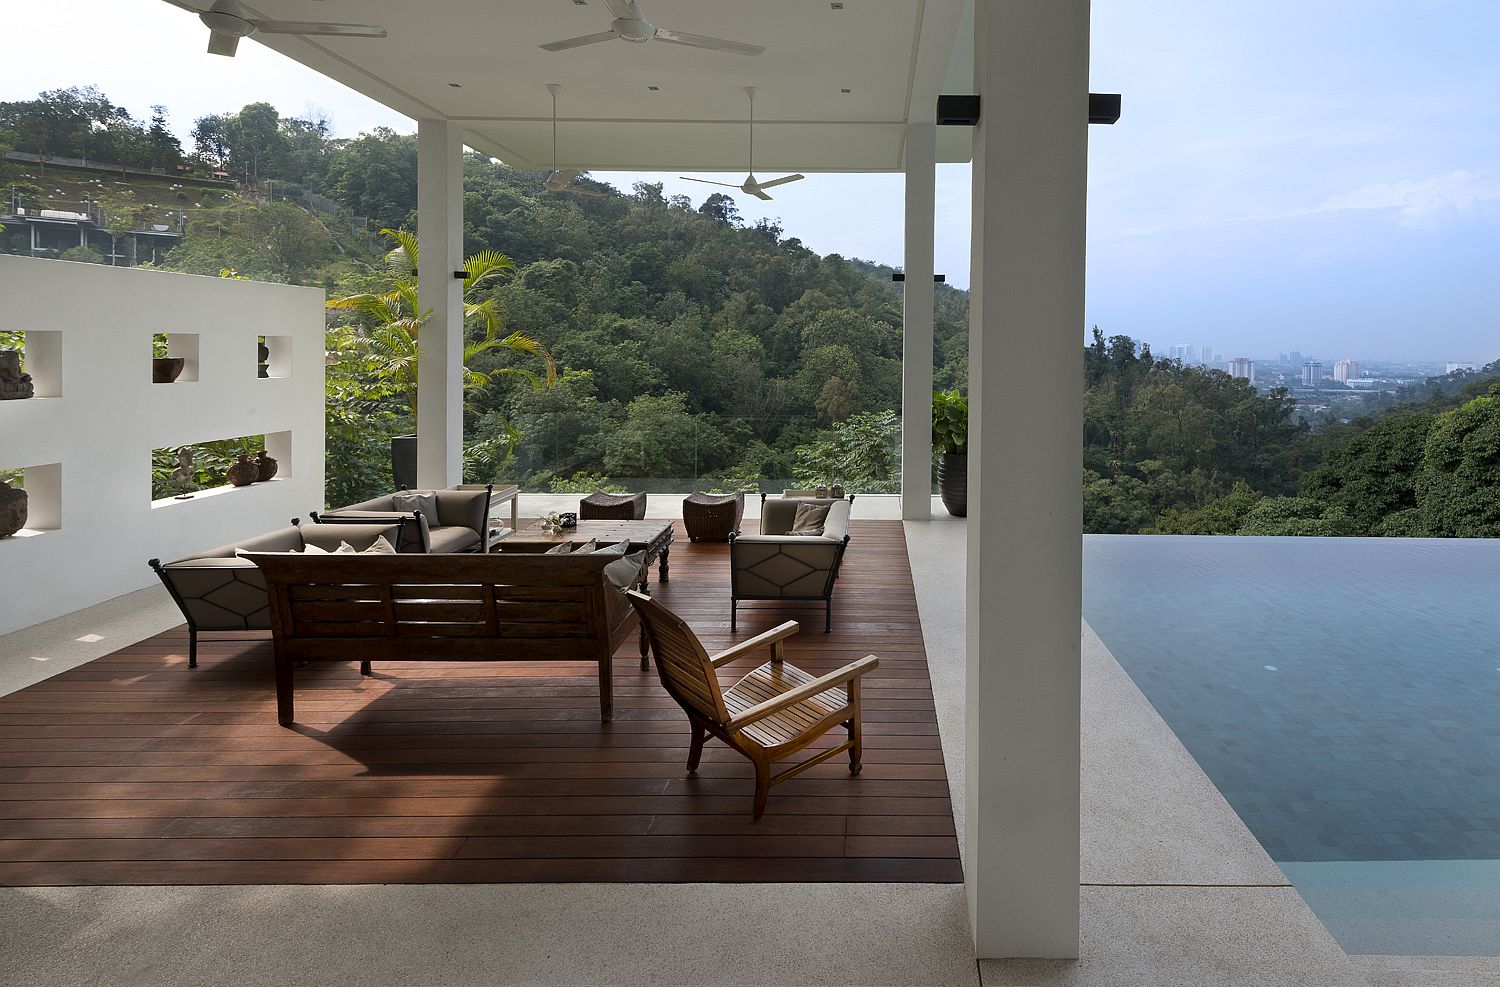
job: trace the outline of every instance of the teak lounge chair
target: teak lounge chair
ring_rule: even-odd
[[[753,819],[763,816],[770,787],[848,750],[851,773],[857,775],[862,767],[860,676],[877,667],[880,659],[871,654],[822,677],[815,677],[784,661],[784,640],[799,631],[797,622],[790,621],[710,657],[688,625],[664,605],[641,593],[630,591],[628,595],[642,619],[663,687],[688,715],[693,735],[687,770],[696,772],[707,736],[713,734],[753,762],[756,774]],[[772,659],[723,690],[715,669],[768,644]],[[771,764],[803,749],[839,724],[847,729],[848,739],[774,775]]]

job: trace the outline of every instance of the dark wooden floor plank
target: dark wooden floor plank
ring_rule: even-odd
[[[881,667],[865,680],[865,770],[856,779],[835,759],[777,787],[762,821],[750,820],[753,772],[744,758],[712,742],[694,776],[686,772],[686,721],[628,642],[615,659],[615,720],[600,725],[593,665],[534,662],[451,664],[385,662],[364,678],[353,665],[320,665],[298,672],[299,722],[289,730],[275,724],[269,642],[260,634],[201,641],[199,669],[186,670],[186,632],[180,627],[0,699],[0,884],[20,886],[131,884],[320,884],[579,881],[960,881],[954,822],[901,524],[857,521],[835,600],[833,634],[821,634],[821,607],[759,603],[742,607],[738,634],[728,629],[727,545],[678,542],[672,550],[672,580],[653,589],[717,650],[790,618],[804,621],[804,631],[789,641],[788,659],[817,675],[870,652],[882,656]],[[748,673],[768,657],[755,654],[723,668],[726,680]]]

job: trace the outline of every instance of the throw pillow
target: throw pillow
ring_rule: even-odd
[[[392,501],[393,509],[401,513],[409,513],[413,511],[419,511],[428,521],[430,526],[438,526],[438,499],[435,492],[412,493],[408,492],[393,494]]]
[[[251,554],[330,554],[327,550],[315,545],[306,544],[300,552],[269,552],[249,550],[241,548],[236,548],[235,553],[236,557],[242,557]]]
[[[592,554],[611,555],[618,555],[622,556],[626,555],[629,547],[629,542],[619,542],[604,547],[596,548]]]
[[[564,542],[547,549],[544,554],[549,555],[564,555],[571,554],[572,550],[572,543]]]
[[[377,537],[374,543],[360,554],[385,555],[396,555],[397,553],[393,545],[384,535]]]
[[[797,504],[792,527],[788,534],[806,536],[821,536],[831,505]]]
[[[607,564],[602,571],[608,584],[618,591],[623,592],[636,586],[640,580],[645,557],[645,551],[628,554]]]
[[[351,544],[346,541],[342,541],[333,554],[358,554],[358,550],[354,548]]]

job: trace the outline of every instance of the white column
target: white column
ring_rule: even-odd
[[[978,957],[1077,957],[1079,914],[1082,349],[1084,312],[1089,20],[1089,0],[977,0],[975,79],[983,117],[974,137],[972,257],[966,700],[966,878]]]
[[[447,121],[426,119],[418,121],[418,288],[421,307],[432,311],[419,333],[417,483],[421,488],[446,488],[462,481],[463,393],[463,333],[462,282],[451,274],[463,268],[462,149],[460,126]]]
[[[902,518],[918,520],[931,518],[931,395],[933,384],[935,175],[935,124],[913,122],[907,129],[905,164],[905,228],[902,399]]]

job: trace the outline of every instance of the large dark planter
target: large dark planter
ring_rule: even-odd
[[[938,483],[940,496],[945,507],[952,516],[965,517],[967,513],[967,454],[940,453],[938,464]]]
[[[392,469],[393,480],[396,488],[409,490],[417,488],[417,437],[413,435],[391,437]]]

